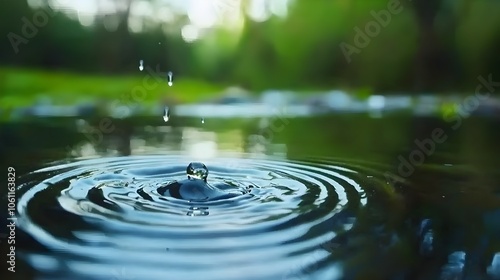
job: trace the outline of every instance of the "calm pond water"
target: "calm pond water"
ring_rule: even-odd
[[[499,120],[476,118],[463,119],[461,123],[397,114],[376,118],[353,114],[309,118],[225,119],[171,118],[166,124],[160,117],[113,120],[40,119],[3,125],[0,131],[2,166],[13,166],[16,174],[16,279],[300,279],[500,279],[500,141]],[[190,162],[203,162],[208,169],[207,183],[230,196],[202,199],[190,189],[168,188],[170,182],[187,180],[186,168]],[[8,252],[7,242],[1,242],[2,252]],[[2,196],[6,206],[8,195]]]

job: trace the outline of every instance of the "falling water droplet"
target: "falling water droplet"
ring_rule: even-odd
[[[166,106],[164,109],[164,113],[163,118],[165,122],[169,122],[168,121],[170,117],[170,112],[169,107]]]
[[[204,118],[201,119],[202,124],[206,123],[205,122]]]
[[[143,60],[140,60],[139,70],[142,71],[143,71],[144,67],[143,64]]]
[[[172,78],[173,80],[173,74],[170,70],[167,74],[168,76],[168,85],[171,86],[173,85]]]

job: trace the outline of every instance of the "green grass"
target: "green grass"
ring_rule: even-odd
[[[164,82],[158,82],[152,77],[144,84],[143,79],[149,75],[146,71],[140,72],[136,75],[120,76],[87,75],[64,72],[49,72],[41,70],[10,68],[0,68],[0,107],[5,109],[22,106],[28,106],[32,104],[39,98],[45,96],[51,98],[55,104],[76,104],[83,101],[106,100],[110,101],[117,100],[128,103],[133,102],[156,103],[169,98],[185,103],[197,102],[215,96],[222,91],[223,87],[201,81],[178,78],[174,77],[174,86],[168,87],[166,77]],[[134,99],[131,95],[135,88],[143,89],[146,93]]]

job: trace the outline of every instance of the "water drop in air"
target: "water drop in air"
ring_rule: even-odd
[[[192,162],[187,166],[186,171],[186,173],[188,177],[188,178],[192,178],[204,180],[206,181],[209,172],[207,167],[203,163],[199,162]]]
[[[143,60],[140,60],[139,70],[142,71],[143,71],[144,67],[143,64]]]
[[[168,121],[170,117],[170,112],[168,107],[166,106],[164,109],[164,113],[163,118],[165,122],[169,122]]]
[[[202,124],[206,123],[205,122],[204,118],[201,119]]]
[[[168,85],[171,86],[173,85],[172,78],[173,80],[173,74],[170,70],[167,74],[168,76]]]

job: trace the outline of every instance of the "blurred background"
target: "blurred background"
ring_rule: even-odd
[[[259,97],[265,90],[292,90],[304,99],[335,89],[347,92],[350,97],[363,101],[373,94],[416,96],[426,94],[440,99],[476,89],[478,75],[499,77],[500,20],[496,15],[500,4],[495,0],[425,1],[348,1],[254,0],[172,1],[110,0],[101,1],[31,0],[5,2],[1,17],[1,32],[4,37],[0,46],[2,116],[9,118],[15,108],[31,106],[43,100],[55,105],[95,104],[99,100],[123,99],[150,72],[138,70],[140,61],[164,77],[165,82],[152,86],[140,103],[145,106],[170,98],[183,102],[201,102],[220,96],[226,87],[235,86],[249,91],[250,96]],[[168,70],[174,73],[175,87],[169,88],[166,82]],[[357,39],[358,27],[365,38]],[[396,14],[388,8],[394,3]],[[389,10],[389,19],[383,14]]]
[[[15,166],[19,174],[29,172],[49,162],[84,156],[121,156],[162,152],[183,153],[195,158],[215,157],[221,153],[246,153],[256,157],[271,156],[286,159],[325,157],[346,161],[375,162],[384,166],[380,172],[392,172],[417,186],[412,196],[412,207],[420,211],[416,220],[431,216],[443,222],[445,229],[458,227],[469,249],[485,248],[484,272],[500,246],[492,237],[499,233],[499,195],[500,53],[500,1],[491,0],[122,0],[6,0],[0,10],[0,119],[0,166]],[[442,129],[447,138],[444,143],[435,143],[435,150],[407,176],[401,174],[401,161],[419,147],[414,141],[431,138],[436,128]],[[444,192],[453,192],[462,190],[444,206],[440,198]],[[446,263],[446,248],[443,254],[429,262],[436,267]],[[484,235],[490,242],[484,247]],[[471,227],[470,220],[480,221]]]
[[[233,125],[237,130],[246,127],[234,119],[261,118],[254,130],[261,131],[272,116],[326,116],[338,113],[351,115],[350,121],[364,115],[371,117],[348,127],[357,127],[357,133],[366,133],[372,119],[388,113],[436,117],[451,123],[471,115],[500,116],[496,79],[500,80],[500,20],[496,15],[500,2],[491,0],[429,1],[346,1],[257,0],[169,1],[111,0],[101,1],[32,0],[28,1],[7,1],[1,12],[1,33],[5,36],[0,45],[0,116],[4,123],[19,121],[40,122],[39,117],[62,119],[76,118],[81,120],[70,125],[83,131],[91,118],[96,126],[105,115],[114,118],[108,125],[113,129],[89,128],[94,140],[120,131],[126,134],[127,129],[114,129],[119,123],[149,116],[159,122],[144,121],[154,126],[161,122],[166,105],[174,123],[182,117],[233,119]],[[221,119],[217,123],[207,122],[206,126],[227,127]],[[392,129],[392,138],[408,134]],[[467,97],[475,98],[469,107],[463,108]],[[332,122],[323,124],[331,130],[340,124]],[[328,154],[330,149],[321,149],[312,154]],[[478,90],[489,98],[473,97]],[[172,83],[170,87],[168,72],[172,73]],[[363,136],[368,145],[373,140]],[[323,138],[326,130],[316,137]]]

